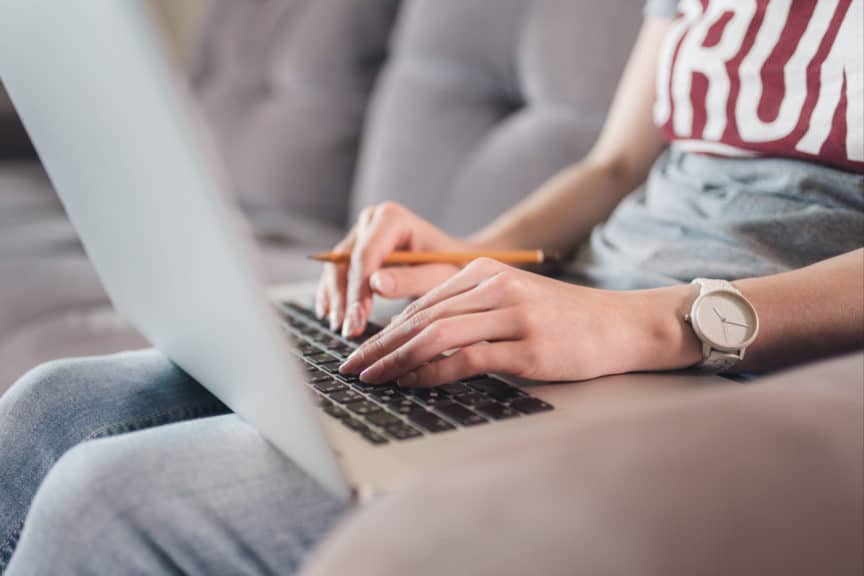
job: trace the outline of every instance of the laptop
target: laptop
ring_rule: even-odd
[[[44,0],[0,0],[0,75],[81,240],[116,309],[155,346],[340,499],[363,498],[394,489],[414,475],[439,471],[450,462],[469,459],[483,450],[567,423],[579,397],[576,386],[522,385],[489,374],[427,390],[402,389],[395,385],[372,387],[338,373],[337,366],[375,327],[355,341],[332,332],[310,312],[308,294],[289,301],[271,299],[260,281],[252,237],[230,196],[216,151],[183,78],[166,51],[155,12],[146,0],[90,0],[81,3]]]

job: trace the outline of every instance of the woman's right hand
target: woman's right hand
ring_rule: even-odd
[[[453,238],[399,204],[384,203],[364,209],[349,234],[334,248],[334,252],[351,254],[350,264],[326,264],[319,283],[316,298],[316,313],[319,318],[329,317],[331,329],[340,330],[347,338],[363,333],[371,311],[373,294],[392,299],[419,296],[454,275],[460,268],[454,265],[442,264],[382,268],[383,261],[390,253],[398,250],[411,251],[460,251],[472,249],[472,245],[468,242]]]

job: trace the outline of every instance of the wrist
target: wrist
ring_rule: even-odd
[[[635,323],[635,337],[631,345],[634,351],[633,370],[646,371],[672,370],[689,367],[699,362],[702,358],[702,344],[691,327],[684,319],[690,308],[698,290],[690,284],[665,288],[638,291],[627,293]]]

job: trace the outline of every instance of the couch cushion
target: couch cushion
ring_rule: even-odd
[[[615,576],[814,575],[859,576],[864,568],[861,546],[864,529],[864,386],[864,355],[859,354],[804,368],[751,385],[708,386],[684,389],[660,402],[643,402],[642,409],[608,410],[605,418],[594,415],[605,402],[599,388],[583,397],[589,410],[574,408],[569,429],[535,427],[516,442],[500,444],[489,453],[477,453],[437,475],[425,476],[403,491],[369,505],[341,527],[320,550],[305,576],[373,576],[468,574],[473,576],[572,575]],[[605,404],[633,405],[633,389],[626,397],[606,394]]]
[[[559,0],[411,0],[403,8],[393,51],[373,101],[353,203],[353,213],[368,204],[390,199],[401,202],[457,235],[471,232],[518,201],[559,170],[579,159],[588,151],[599,130],[641,19],[641,3],[624,0],[608,0],[600,3]]]
[[[397,11],[399,0],[260,0],[256,1],[216,0],[202,29],[205,34],[192,64],[193,82],[220,145],[236,190],[250,215],[278,211],[342,228],[346,221],[347,205],[367,102],[379,68],[386,55],[391,26]]]

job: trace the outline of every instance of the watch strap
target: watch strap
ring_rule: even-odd
[[[701,278],[697,278],[692,281],[693,284],[700,286],[700,295],[711,292],[721,290],[728,290],[740,294],[740,292],[730,281],[722,280]]]
[[[707,372],[714,373],[721,373],[730,369],[743,359],[743,350],[736,353],[725,352],[711,348],[707,343],[703,343],[703,359],[696,366],[697,369]]]

